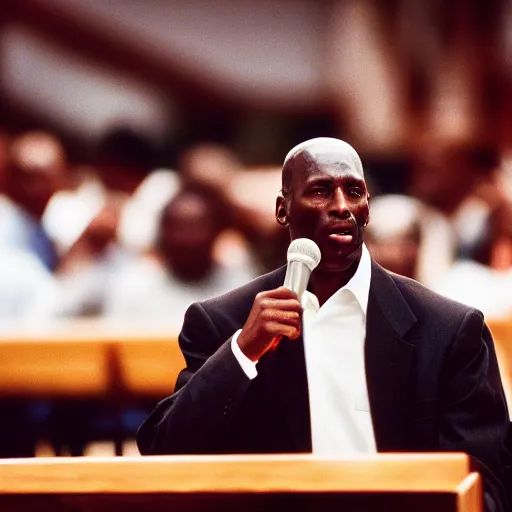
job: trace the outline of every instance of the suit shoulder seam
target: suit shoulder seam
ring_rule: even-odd
[[[217,327],[211,318],[203,304],[200,302],[195,303],[198,307],[204,314],[208,320],[208,321],[214,330],[216,334],[217,338],[220,338],[220,333]]]

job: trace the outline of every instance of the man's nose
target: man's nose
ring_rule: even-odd
[[[344,219],[350,217],[350,213],[344,192],[339,188],[334,190],[332,199],[330,212],[334,215]]]

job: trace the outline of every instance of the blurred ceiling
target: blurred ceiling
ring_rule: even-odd
[[[0,19],[0,94],[16,112],[37,118],[43,118],[87,138],[115,123],[126,122],[146,130],[156,136],[172,129],[177,105],[188,110],[213,109],[235,112],[246,109],[264,108],[268,110],[300,112],[314,109],[323,102],[322,77],[326,4],[309,0],[215,0],[192,0],[185,2],[174,0],[10,0]]]

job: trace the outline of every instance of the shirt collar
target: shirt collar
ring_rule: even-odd
[[[355,273],[346,285],[341,288],[330,298],[328,302],[332,299],[336,300],[345,290],[352,292],[359,304],[366,318],[371,277],[371,257],[364,243],[362,244],[362,255]],[[317,311],[319,310],[318,300],[314,294],[307,291],[303,293],[302,304],[304,308],[311,308]]]
[[[362,244],[362,255],[356,272],[346,285],[336,292],[335,296],[343,290],[348,290],[353,293],[360,305],[363,312],[366,316],[367,312],[371,275],[371,258],[369,252],[364,243]]]

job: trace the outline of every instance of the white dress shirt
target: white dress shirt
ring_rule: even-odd
[[[320,308],[316,296],[306,291],[302,297],[303,315],[303,336],[309,395],[312,447],[314,454],[334,456],[376,452],[376,448],[367,390],[364,355],[364,346],[366,331],[366,317],[371,274],[371,260],[367,248],[363,245],[362,257],[356,272],[350,281],[333,295]],[[237,343],[239,330],[232,339],[232,351],[250,379],[257,377],[256,364],[244,356]]]

